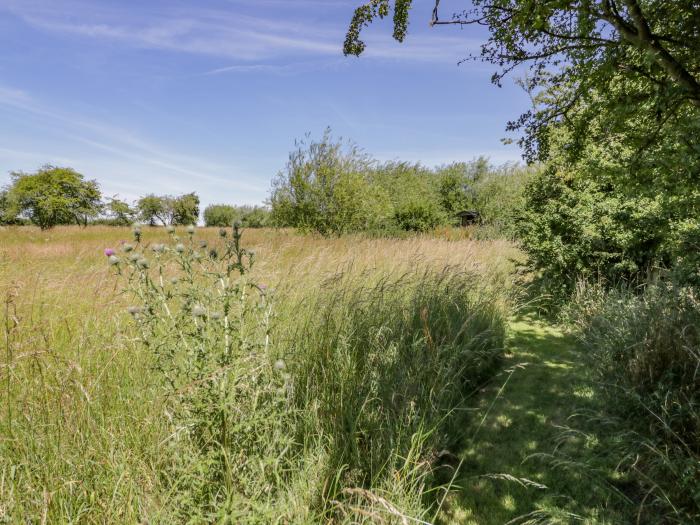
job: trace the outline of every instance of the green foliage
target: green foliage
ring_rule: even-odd
[[[153,226],[159,223],[163,225],[183,225],[196,224],[199,216],[199,198],[194,192],[175,197],[166,195],[162,196],[151,194],[145,196],[138,200],[136,206],[141,221]]]
[[[432,170],[417,164],[402,162],[377,163],[353,146],[334,141],[328,130],[320,142],[301,143],[292,155],[285,171],[281,172],[274,181],[271,199],[272,219],[277,226],[293,226],[305,231],[313,231],[326,235],[363,231],[394,233],[405,231],[427,232],[439,226],[458,224],[457,212],[469,209],[484,209],[489,223],[509,236],[516,207],[521,207],[524,184],[534,170],[527,170],[516,165],[495,168],[483,157],[469,163],[457,163]]]
[[[336,235],[375,228],[388,208],[387,196],[371,187],[366,176],[373,162],[353,144],[334,141],[328,129],[320,142],[298,142],[296,150],[291,153],[286,168],[275,177],[271,196],[272,218],[275,224],[283,226],[292,226],[304,231],[314,231],[324,235]]]
[[[199,207],[200,201],[196,193],[193,192],[169,199],[172,207],[172,220],[171,224],[176,225],[187,225],[196,224],[199,218],[200,211]]]
[[[254,206],[236,206],[221,204],[208,205],[204,212],[204,218],[206,226],[221,227],[231,226],[234,222],[239,221],[243,227],[252,228],[260,228],[268,226],[270,221],[270,211],[264,207]]]
[[[117,226],[128,226],[133,224],[138,214],[137,210],[133,209],[128,203],[115,197],[116,198],[109,198],[103,208],[103,212],[106,212],[107,218],[110,224]]]
[[[515,69],[530,68],[523,85],[533,96],[535,107],[508,125],[511,130],[524,130],[525,134],[521,142],[529,158],[544,160],[548,154],[548,135],[552,124],[562,123],[572,134],[571,154],[582,152],[582,142],[595,133],[597,142],[622,137],[643,150],[650,150],[663,139],[662,128],[679,128],[680,123],[697,122],[700,109],[700,59],[695,51],[700,45],[697,1],[686,0],[670,3],[644,1],[612,0],[585,2],[543,2],[535,0],[473,0],[463,11],[444,21],[439,18],[439,0],[436,0],[431,24],[483,25],[488,27],[489,36],[482,46],[480,58],[502,69],[493,75],[493,82],[499,85],[504,76]],[[361,30],[377,18],[384,18],[390,10],[390,2],[376,0],[357,8],[347,33],[344,49],[345,54],[360,55],[366,46],[359,38]],[[403,2],[395,1],[395,39],[403,40],[410,15]],[[601,118],[609,124],[599,129],[594,122]]]
[[[639,513],[645,523],[694,523],[700,520],[700,384],[697,377],[700,366],[700,302],[695,291],[689,288],[662,284],[649,286],[642,295],[623,290],[604,291],[599,287],[581,287],[569,314],[577,324],[590,353],[590,364],[600,377],[600,385],[607,397],[609,410],[623,421],[618,441],[622,444],[622,465],[635,474],[647,493]]]
[[[84,176],[69,168],[63,168],[47,165],[32,174],[17,172],[11,173],[12,182],[5,190],[3,204],[5,221],[12,222],[19,217],[25,217],[43,229],[62,224],[81,224],[86,225],[89,219],[98,215],[101,209],[101,194],[96,181],[85,181]]]
[[[239,217],[239,213],[235,206],[222,204],[213,204],[206,207],[204,211],[204,217],[205,225],[209,227],[227,227],[232,226]]]
[[[149,194],[139,199],[136,204],[140,220],[152,226],[159,222],[164,226],[170,224],[172,220],[172,213],[167,201],[164,197],[157,196],[153,194]]]

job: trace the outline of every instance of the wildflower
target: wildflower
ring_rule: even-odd
[[[137,243],[140,242],[142,232],[140,227],[134,227],[132,231],[132,232]]]
[[[114,249],[110,248],[106,248],[104,251],[104,255],[108,257],[114,256],[115,254],[116,253]]]
[[[218,251],[215,249],[211,249],[209,252],[209,257],[213,260],[219,259],[218,258]]]
[[[164,244],[155,244],[152,246],[152,250],[157,253],[162,253],[165,249],[165,248]]]
[[[120,263],[120,259],[114,255],[110,255],[108,258],[109,265],[114,266],[119,264]]]
[[[137,260],[137,262],[138,266],[145,269],[149,268],[150,264],[148,260],[145,258],[141,258]]]
[[[143,309],[142,307],[136,306],[129,306],[127,309],[128,313],[132,315],[132,316],[136,316],[141,313],[142,313]]]
[[[175,251],[178,253],[182,253],[185,251],[185,247],[182,243],[178,243],[175,247]]]
[[[195,317],[204,317],[206,314],[206,309],[200,305],[194,305],[192,309],[192,315]]]
[[[127,253],[131,252],[134,248],[133,244],[125,243],[122,246],[123,251]]]
[[[130,255],[129,260],[132,262],[136,262],[140,260],[141,259],[141,255],[137,253],[134,253]]]
[[[189,225],[186,230],[188,234],[193,235],[195,232],[195,226],[193,225]]]
[[[225,228],[220,228],[219,231],[219,236],[223,238],[225,238],[227,236],[227,232]]]
[[[285,370],[286,366],[285,362],[281,359],[280,359],[276,361],[274,365],[274,368],[279,371]]]

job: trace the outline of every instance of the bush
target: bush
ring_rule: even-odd
[[[689,288],[660,284],[651,286],[640,296],[624,290],[606,293],[600,287],[580,293],[573,310],[584,341],[591,353],[591,363],[601,379],[600,385],[610,401],[607,406],[623,421],[619,437],[628,466],[652,497],[645,498],[646,507],[639,510],[647,522],[694,523],[700,520],[700,383],[700,301],[696,292]]]
[[[388,202],[385,194],[371,187],[367,178],[373,161],[353,144],[334,140],[327,130],[320,142],[297,142],[297,148],[290,156],[286,168],[278,174],[273,183],[271,199],[273,222],[279,226],[292,226],[304,231],[312,231],[326,236],[374,229],[387,213]]]
[[[239,216],[238,212],[234,206],[222,204],[213,204],[206,207],[204,211],[204,217],[205,225],[209,227],[230,227],[237,220]]]
[[[652,268],[670,263],[665,247],[670,222],[662,204],[663,197],[656,198],[627,196],[610,184],[582,178],[550,167],[537,175],[528,185],[525,192],[525,204],[517,223],[517,231],[522,247],[527,253],[532,266],[546,284],[547,290],[557,298],[566,299],[573,292],[578,279],[602,280],[610,285],[622,282],[632,282],[645,278]]]
[[[239,221],[241,226],[249,228],[261,228],[269,225],[270,211],[264,207],[252,206],[236,206],[221,204],[214,204],[207,207],[204,212],[205,225],[211,227],[228,227]]]

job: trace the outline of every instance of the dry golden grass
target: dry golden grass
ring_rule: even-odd
[[[48,231],[27,227],[0,228],[0,349],[0,524],[4,519],[40,522],[70,518],[80,522],[134,523],[146,515],[156,516],[159,505],[159,446],[165,437],[147,359],[131,345],[119,286],[107,266],[103,250],[132,239],[130,229],[105,227],[61,227]],[[299,235],[287,230],[247,230],[244,235],[244,245],[257,251],[257,277],[278,290],[290,301],[304,296],[310,289],[341,270],[371,275],[401,272],[420,266],[480,273],[497,287],[509,287],[511,260],[520,256],[516,248],[506,241],[447,240],[425,235],[402,239],[377,239],[355,236],[331,239]],[[145,243],[164,242],[168,234],[161,228],[143,228]],[[196,237],[214,239],[219,229],[200,229]]]

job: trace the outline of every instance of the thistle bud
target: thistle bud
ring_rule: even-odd
[[[214,320],[218,320],[222,319],[223,315],[221,312],[215,311],[217,312],[212,312],[210,315],[210,319]]]
[[[182,253],[185,251],[185,247],[182,243],[178,243],[175,247],[175,251],[178,253]]]
[[[152,250],[157,253],[162,253],[165,249],[165,248],[164,244],[155,244],[152,246]]]
[[[192,309],[192,315],[195,317],[204,317],[206,314],[206,309],[200,305],[194,305]]]
[[[129,260],[132,262],[137,262],[141,259],[141,255],[137,253],[134,253],[129,256]]]
[[[233,224],[234,229],[238,230],[239,229],[242,227],[242,222],[239,220],[235,220]]]
[[[124,243],[122,246],[122,250],[127,253],[133,251],[134,247],[133,245],[128,243]]]
[[[199,245],[203,249],[208,247],[208,242],[205,240],[200,240]]]
[[[134,227],[132,231],[132,232],[137,243],[140,242],[141,238],[142,232],[140,227]]]
[[[219,231],[219,235],[222,239],[223,238],[227,237],[227,230],[224,228],[220,228]]]
[[[286,369],[286,365],[284,361],[281,359],[280,359],[276,361],[274,365],[274,368],[279,371],[282,371]]]
[[[189,225],[186,230],[189,235],[193,235],[195,232],[195,226],[193,225]]]
[[[118,257],[114,255],[110,255],[108,258],[108,262],[110,266],[114,266],[119,264],[120,263],[120,259]]]
[[[150,266],[150,265],[149,261],[145,258],[141,258],[137,260],[137,265],[142,268],[144,269],[148,269]]]
[[[135,317],[143,311],[143,308],[138,306],[129,306],[127,309],[128,313]]]

